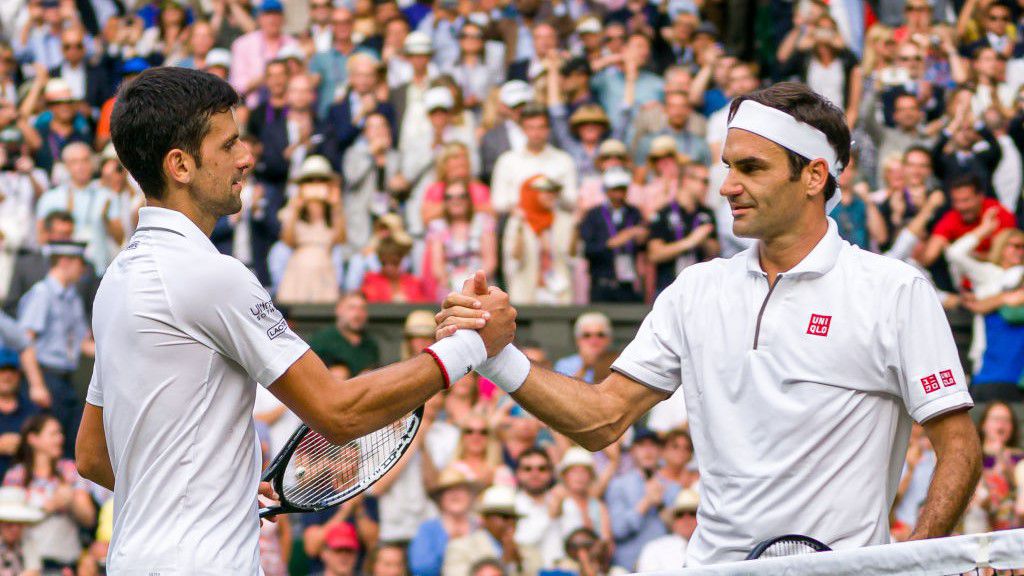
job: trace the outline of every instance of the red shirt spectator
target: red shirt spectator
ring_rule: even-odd
[[[1015,217],[994,198],[982,198],[980,209],[974,217],[968,220],[962,212],[956,209],[952,209],[942,216],[935,226],[933,234],[946,239],[950,243],[958,239],[978,226],[981,221],[980,216],[993,207],[997,212],[999,221],[999,226],[996,232],[1009,228],[1015,227]],[[993,234],[982,239],[977,248],[978,253],[985,254],[990,250]]]
[[[391,238],[385,238],[380,241],[376,251],[381,267],[379,272],[368,272],[364,277],[363,284],[361,289],[368,302],[377,303],[406,303],[427,302],[431,301],[420,279],[401,269],[402,261],[409,252],[410,246],[398,242]]]

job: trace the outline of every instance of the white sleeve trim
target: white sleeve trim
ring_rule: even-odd
[[[299,338],[295,338],[294,343],[280,353],[259,372],[255,377],[256,381],[265,388],[269,387],[274,382],[304,354],[310,348],[308,344]]]
[[[975,405],[969,393],[965,391],[959,391],[954,393],[939,397],[924,404],[919,406],[911,413],[911,417],[917,422],[922,424],[931,419],[948,412],[963,408],[970,408]]]
[[[639,364],[625,358],[620,357],[613,364],[611,369],[645,386],[670,395],[674,393],[677,388],[679,383],[670,378],[665,377],[647,369]]]

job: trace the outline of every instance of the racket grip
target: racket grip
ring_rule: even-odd
[[[280,507],[261,507],[259,510],[259,518],[263,519],[277,515],[282,512]]]

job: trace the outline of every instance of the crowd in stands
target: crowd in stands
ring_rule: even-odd
[[[110,493],[78,477],[71,454],[83,403],[72,378],[94,347],[89,330],[93,296],[107,266],[130,242],[144,198],[110,143],[110,119],[119,86],[152,66],[184,66],[218,75],[238,90],[244,104],[234,112],[257,162],[242,191],[243,210],[219,221],[211,239],[219,250],[244,262],[282,305],[335,305],[336,324],[311,336],[311,345],[340,379],[380,365],[380,348],[366,333],[369,303],[415,303],[431,309],[478,268],[507,290],[514,304],[650,303],[685,267],[743,251],[752,241],[732,235],[730,206],[718,193],[728,172],[720,160],[732,99],[774,82],[802,81],[843,110],[855,139],[853,159],[840,175],[841,201],[830,217],[847,242],[918,266],[932,281],[944,307],[974,315],[969,364],[985,453],[985,474],[958,531],[978,532],[1024,526],[1024,457],[1016,425],[1024,394],[1024,6],[1004,0],[19,0],[0,1],[0,524],[0,574],[102,574],[112,526]],[[266,574],[477,576],[610,573],[678,568],[697,521],[699,473],[691,444],[681,394],[663,403],[617,444],[591,455],[541,424],[486,381],[470,375],[427,405],[425,428],[401,463],[365,495],[323,513],[291,516],[262,526],[261,552]],[[615,357],[609,319],[596,312],[581,315],[574,326],[577,354],[556,360],[534,342],[519,343],[534,362],[591,382],[601,381]],[[926,436],[915,426],[891,520],[894,540],[909,537],[936,462]],[[267,459],[279,449],[299,420],[262,388],[254,412]],[[404,356],[416,354],[433,340],[433,315],[417,310],[405,324]]]

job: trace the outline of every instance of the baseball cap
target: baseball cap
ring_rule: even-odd
[[[282,2],[279,0],[262,0],[264,1],[260,4],[259,11],[260,14],[270,12],[283,13],[284,9]]]
[[[346,522],[341,522],[330,527],[325,536],[325,545],[332,550],[337,550],[344,549],[358,551],[360,547],[355,528],[350,524]]]
[[[628,187],[632,180],[629,173],[625,170],[621,168],[613,168],[604,172],[602,176],[602,183],[605,189],[608,190],[620,188],[628,188]]]
[[[206,57],[205,68],[208,69],[216,66],[220,66],[226,69],[230,69],[232,62],[231,54],[227,49],[221,48],[214,48],[209,51]]]
[[[649,440],[661,445],[663,442],[660,436],[653,430],[644,426],[636,426],[632,444],[635,445],[643,441]]]
[[[413,31],[407,35],[403,43],[403,50],[406,55],[431,55],[433,52],[432,40],[427,34],[417,31]]]
[[[137,74],[149,68],[149,63],[145,58],[139,57],[135,57],[127,60],[122,64],[122,74]]]
[[[580,19],[577,24],[575,30],[577,34],[596,34],[602,32],[602,27],[600,21],[596,18],[592,16],[588,16]]]
[[[511,108],[525,104],[533,99],[534,95],[533,88],[527,83],[521,80],[511,80],[504,83],[500,89],[499,94],[499,98],[502,104]]]
[[[0,369],[10,368],[17,369],[20,367],[19,357],[16,351],[7,347],[3,348],[0,348]]]
[[[425,106],[428,112],[438,109],[451,110],[454,106],[454,100],[450,90],[447,87],[439,86],[429,89],[424,95],[424,100]]]

